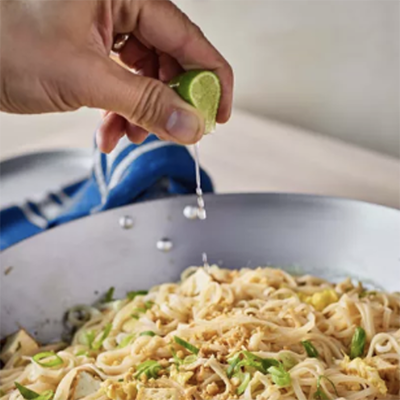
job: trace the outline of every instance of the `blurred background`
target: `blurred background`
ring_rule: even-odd
[[[388,0],[275,0],[176,0],[177,5],[199,25],[206,35],[232,64],[235,74],[235,106],[241,116],[217,131],[213,138],[205,139],[202,154],[204,164],[216,178],[217,188],[223,191],[240,191],[277,190],[304,191],[351,196],[393,205],[398,203],[399,187],[398,159],[400,155],[399,114],[399,2]],[[85,109],[74,113],[59,115],[31,116],[0,115],[1,133],[1,146],[0,155],[2,159],[26,151],[58,147],[90,147],[99,117],[98,111]],[[382,190],[387,201],[369,193]],[[233,180],[234,170],[228,174],[226,164],[238,169]],[[254,165],[254,170],[245,172],[245,165]],[[361,179],[364,183],[361,188],[353,188]],[[219,159],[222,155],[227,160],[222,166]],[[319,170],[318,182],[311,181]],[[237,155],[238,148],[242,151],[240,161]],[[263,150],[256,159],[260,145]],[[245,156],[254,154],[248,162]],[[354,180],[344,182],[351,175]],[[375,170],[368,171],[372,164]],[[287,133],[287,138],[279,129]]]

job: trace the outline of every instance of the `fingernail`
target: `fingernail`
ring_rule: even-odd
[[[174,137],[180,141],[185,142],[191,142],[197,138],[198,134],[201,124],[198,116],[195,114],[185,110],[175,110],[170,116],[167,122],[166,128],[169,134]]]

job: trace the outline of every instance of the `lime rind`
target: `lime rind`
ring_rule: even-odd
[[[217,75],[210,71],[200,71],[196,70],[186,72],[173,79],[170,83],[170,87],[174,89],[182,98],[201,112],[204,117],[205,123],[205,133],[211,133],[215,128],[216,120],[221,94],[221,87]]]

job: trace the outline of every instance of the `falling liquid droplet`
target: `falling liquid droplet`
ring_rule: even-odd
[[[124,216],[120,218],[119,221],[120,226],[124,229],[131,229],[133,226],[133,219],[129,216]]]
[[[199,149],[199,142],[194,145],[195,170],[196,178],[196,186],[197,202],[199,210],[198,215],[199,219],[206,219],[205,206],[205,204],[203,196],[203,192],[201,188],[201,174],[200,170]],[[200,217],[201,214],[203,218]]]
[[[171,250],[173,246],[173,244],[171,240],[167,238],[163,238],[159,240],[158,240],[156,244],[157,249],[164,252],[167,252]]]
[[[191,205],[187,206],[186,206],[183,211],[184,216],[189,219],[196,219],[198,216],[198,208],[193,206],[189,206]]]
[[[206,210],[203,208],[198,208],[197,211],[197,217],[201,220],[205,220],[206,218]]]
[[[204,253],[206,252],[202,253],[202,259],[204,268],[208,268],[210,267],[208,263],[208,258],[206,253]]]

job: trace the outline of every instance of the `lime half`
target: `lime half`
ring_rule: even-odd
[[[221,88],[219,78],[213,72],[201,70],[193,70],[182,74],[173,79],[170,83],[170,87],[174,89],[183,99],[192,105],[201,112],[205,120],[205,134],[212,132],[215,128],[217,112],[221,95]]]

